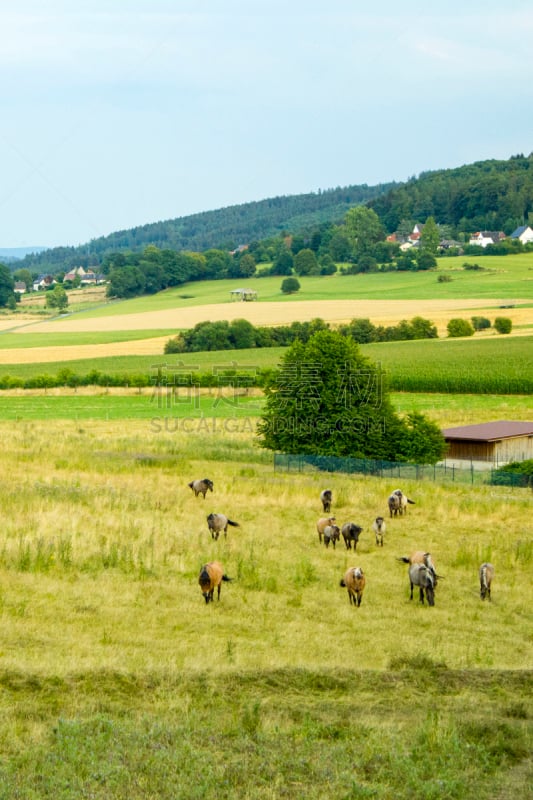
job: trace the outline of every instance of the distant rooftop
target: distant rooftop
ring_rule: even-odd
[[[500,420],[500,421],[491,422],[443,429],[442,434],[446,440],[495,441],[521,436],[533,436],[533,422]]]

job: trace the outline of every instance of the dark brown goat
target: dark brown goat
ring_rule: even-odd
[[[346,522],[342,527],[342,535],[347,549],[351,549],[352,543],[353,541],[353,548],[354,552],[355,552],[360,535],[363,529],[359,526],[352,522]]]
[[[320,497],[323,507],[323,511],[327,513],[331,511],[332,497],[332,490],[326,489],[321,492]]]

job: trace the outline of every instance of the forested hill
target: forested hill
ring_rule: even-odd
[[[450,238],[480,230],[503,230],[508,236],[518,225],[530,224],[533,217],[533,152],[527,157],[516,155],[507,160],[486,160],[452,169],[426,172],[404,183],[351,186],[298,195],[277,197],[144,225],[97,238],[80,247],[58,247],[27,256],[17,263],[17,267],[27,267],[33,272],[56,272],[78,266],[99,266],[107,254],[119,252],[140,252],[150,243],[162,250],[203,252],[211,248],[231,250],[241,245],[279,235],[284,230],[293,234],[309,234],[321,226],[341,223],[347,211],[355,205],[366,204],[376,212],[387,232],[391,233],[414,222],[423,223],[432,216],[439,225],[448,226]]]
[[[512,157],[508,160],[490,160],[477,162],[457,168],[423,173],[407,182],[396,186],[387,193],[370,201],[368,205],[377,213],[388,232],[396,231],[403,220],[423,222],[432,215],[438,224],[449,225],[454,234],[474,232],[480,230],[503,230],[507,235],[520,225],[528,223],[528,215],[533,214],[533,152],[527,157],[520,155]]]
[[[243,204],[150,224],[116,232],[108,236],[91,240],[88,244],[77,247],[58,247],[28,256],[18,263],[17,267],[27,267],[33,272],[56,271],[80,265],[89,266],[99,265],[105,255],[112,252],[126,251],[139,252],[151,243],[161,249],[183,250],[200,252],[210,248],[233,249],[240,245],[277,235],[284,230],[291,232],[310,230],[324,223],[340,223],[349,208],[369,201],[388,191],[398,184],[391,182],[374,186],[357,185],[292,196],[283,196]]]

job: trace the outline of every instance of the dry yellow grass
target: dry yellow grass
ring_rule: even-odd
[[[355,318],[369,318],[375,325],[392,325],[419,315],[431,320],[437,327],[440,337],[446,336],[446,325],[450,319],[459,316],[468,318],[473,315],[495,317],[493,305],[482,299],[457,300],[408,300],[342,300],[313,302],[301,301],[290,303],[285,302],[207,305],[181,309],[173,309],[89,319],[66,318],[47,322],[26,320],[18,333],[105,332],[128,330],[180,329],[193,327],[199,322],[207,320],[214,321],[246,318],[255,325],[275,325],[308,320],[319,317],[330,323],[343,323]],[[153,337],[143,340],[89,345],[0,350],[0,364],[29,363],[129,355],[160,355],[168,337]],[[516,307],[501,313],[512,320],[516,336],[516,326],[530,324],[533,317],[532,309]],[[0,330],[13,326],[13,321],[1,321]],[[476,336],[497,335],[491,329]]]
[[[345,322],[355,318],[370,318],[374,324],[394,324],[404,319],[409,319],[416,315],[422,315],[441,325],[456,315],[469,316],[476,311],[479,315],[494,306],[494,302],[485,299],[399,300],[351,300],[334,300],[235,304],[229,303],[154,311],[90,319],[79,319],[69,318],[34,324],[27,328],[27,332],[80,332],[165,329],[172,328],[189,328],[202,321],[232,320],[236,318],[245,318],[255,325],[271,325],[310,320],[319,317],[329,322]],[[523,310],[531,322],[531,309],[505,309],[505,314],[518,322],[518,316]],[[528,302],[519,299],[516,304]]]

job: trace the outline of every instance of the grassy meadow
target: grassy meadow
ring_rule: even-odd
[[[526,762],[531,742],[531,572],[533,561],[530,494],[526,490],[410,483],[402,487],[415,502],[406,517],[389,520],[384,548],[378,550],[369,529],[373,518],[384,511],[391,486],[376,478],[328,474],[337,521],[353,520],[365,528],[356,553],[321,546],[314,526],[322,512],[317,498],[326,478],[318,473],[273,473],[271,456],[255,446],[251,432],[164,429],[147,420],[96,419],[1,422],[3,450],[0,487],[3,521],[0,550],[2,629],[0,684],[0,797],[205,798],[360,797],[485,798],[526,791],[531,775]],[[395,559],[419,547],[431,550],[441,576],[434,609],[410,600],[406,568]],[[196,580],[202,563],[219,558],[233,582],[223,584],[221,600],[206,607]],[[352,608],[339,582],[347,566],[362,565],[368,580],[361,608]],[[492,604],[480,601],[476,568],[487,558],[497,565]],[[205,516],[219,510],[241,524],[216,542],[208,534]],[[205,474],[214,481],[215,493],[195,499],[186,483]]]
[[[258,448],[254,433],[262,396],[217,389],[170,397],[149,387],[134,389],[81,388],[0,391],[0,508],[0,609],[3,623],[0,644],[0,800],[123,800],[275,800],[289,798],[352,800],[505,800],[528,795],[532,784],[533,546],[532,493],[525,489],[401,480],[401,487],[415,502],[404,517],[388,519],[386,498],[398,484],[365,475],[274,472],[271,454]],[[400,412],[421,410],[443,427],[499,419],[531,419],[531,394],[497,393],[497,386],[532,381],[531,336],[493,337],[472,340],[392,343],[361,348],[393,378],[420,379],[412,392],[394,391],[391,399]],[[28,363],[1,366],[0,375],[32,376],[62,370],[136,373],[174,362],[206,371],[236,362],[249,368],[275,366],[283,350],[232,351],[159,357],[135,355],[135,340],[159,332],[17,333],[12,329],[0,336],[7,350],[27,342]],[[398,293],[399,298],[455,296],[499,299],[531,298],[533,255],[509,258],[441,259],[438,270],[449,271],[452,281],[438,284],[436,273],[302,279],[306,299]],[[227,301],[233,282],[210,282],[81,312],[94,316]],[[364,529],[356,552],[320,545],[315,525],[322,512],[318,494],[326,485],[333,490],[336,522],[354,521]],[[422,547],[432,553],[440,576],[434,608],[410,600],[407,567],[396,559]],[[68,344],[104,344],[131,340],[132,355],[61,361],[60,348]],[[197,583],[201,565],[217,558],[233,581],[223,584],[220,601],[206,606]],[[368,580],[361,608],[353,608],[339,582],[348,566],[362,565]],[[484,559],[496,564],[492,603],[480,601],[477,570]],[[206,515],[215,510],[240,523],[215,542],[208,533]],[[280,278],[255,280],[262,301],[279,300]],[[59,349],[57,362],[31,362],[31,350],[46,341]],[[187,482],[205,475],[214,481],[214,493],[195,499]],[[370,524],[379,513],[387,517],[384,548],[376,547]],[[464,271],[464,260],[487,266],[486,271]],[[463,391],[474,375],[481,389]]]
[[[80,318],[98,318],[124,314],[131,314],[220,303],[238,305],[231,298],[230,291],[243,285],[258,290],[258,302],[288,302],[356,299],[381,300],[388,297],[400,300],[462,299],[481,298],[494,301],[494,308],[498,309],[499,301],[529,300],[533,303],[533,253],[508,256],[464,256],[438,259],[438,269],[425,272],[384,272],[354,275],[343,275],[339,272],[331,276],[304,276],[299,278],[301,289],[294,295],[284,295],[281,291],[282,276],[241,279],[192,282],[157,293],[127,300],[107,302],[102,294],[96,295],[92,307],[86,308],[83,292],[77,292],[70,308]],[[28,295],[21,304],[20,311],[29,313],[35,307],[35,297]],[[463,263],[479,264],[480,270],[464,270]],[[439,282],[440,275],[445,275],[451,280]]]

